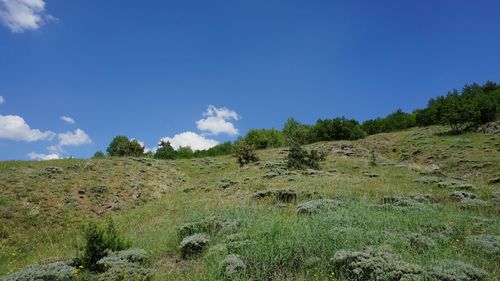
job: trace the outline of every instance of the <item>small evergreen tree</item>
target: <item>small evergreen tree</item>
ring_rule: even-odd
[[[128,243],[122,238],[119,235],[112,220],[109,220],[106,228],[99,227],[96,223],[92,222],[86,227],[84,234],[85,244],[83,250],[83,256],[77,259],[76,263],[83,266],[83,267],[95,272],[100,272],[104,269],[96,263],[108,254],[109,251],[119,251],[128,248]]]
[[[176,157],[176,152],[169,141],[166,141],[166,142],[162,140],[160,143],[158,148],[154,156],[154,158],[159,159],[175,159]]]

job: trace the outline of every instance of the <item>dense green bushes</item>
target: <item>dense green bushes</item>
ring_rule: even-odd
[[[116,136],[112,141],[108,147],[107,152],[109,156],[144,156],[144,147],[136,140],[130,140],[125,136]]]
[[[477,84],[465,85],[461,92],[456,91],[450,92],[445,96],[440,96],[430,99],[426,108],[416,110],[411,113],[406,113],[399,109],[385,117],[366,120],[361,125],[357,120],[340,117],[329,119],[318,119],[314,125],[303,124],[292,118],[287,120],[282,130],[272,129],[253,129],[236,142],[242,141],[256,149],[262,149],[282,147],[286,145],[297,144],[302,145],[322,141],[345,140],[354,140],[363,138],[368,135],[402,130],[417,126],[442,125],[450,126],[452,134],[456,134],[485,123],[498,119],[500,115],[500,85],[493,82],[487,82],[482,86]],[[196,158],[234,154],[234,144],[230,142],[223,143],[206,150],[198,150],[194,151],[188,147],[181,147],[176,150],[167,142],[162,141],[154,154],[154,158],[163,159]],[[118,136],[113,139],[107,150],[109,156],[144,156],[144,147],[134,140],[130,140],[124,136]],[[99,158],[103,155],[96,154],[95,158]]]
[[[500,114],[500,85],[492,82],[487,82],[482,86],[475,84],[464,86],[461,93],[456,90],[450,92],[445,96],[441,96],[429,100],[428,106],[424,109],[415,111],[416,124],[419,126],[425,126],[438,124],[451,126],[451,132],[455,134],[463,131],[469,128],[495,120]]]
[[[407,129],[416,126],[415,114],[411,114],[403,112],[400,108],[398,110],[391,114],[383,118],[379,118],[367,120],[362,123],[362,128],[368,135],[380,133],[389,132]]]

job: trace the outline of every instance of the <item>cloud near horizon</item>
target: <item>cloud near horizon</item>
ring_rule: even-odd
[[[32,160],[50,160],[61,159],[59,155],[55,153],[47,154],[43,154],[32,152],[30,153],[28,153],[28,157]]]
[[[61,133],[57,134],[59,140],[58,144],[47,147],[49,151],[55,154],[59,154],[64,152],[63,146],[78,146],[93,143],[88,134],[81,129],[77,129],[73,132],[69,131],[65,133]]]
[[[2,96],[0,96],[0,105],[4,104],[5,102],[5,98]]]
[[[55,20],[55,18],[45,12],[45,6],[46,4],[44,0],[0,0],[0,21],[14,33],[21,33],[27,30],[35,30],[41,27],[46,21]]]
[[[53,131],[42,131],[38,129],[32,129],[25,121],[21,116],[13,115],[0,115],[0,139],[4,139],[18,141],[25,141],[30,142],[42,140],[52,140],[56,135]]]
[[[160,141],[170,142],[173,148],[177,150],[180,147],[191,147],[192,150],[205,150],[210,148],[216,146],[219,142],[215,140],[206,138],[203,136],[191,131],[187,131],[176,135],[173,137],[166,137],[161,139]]]
[[[225,107],[217,108],[213,105],[209,105],[207,111],[203,114],[206,118],[198,120],[196,123],[198,129],[210,135],[214,135],[225,134],[232,136],[238,135],[238,129],[236,129],[231,121],[235,121],[239,120],[239,116],[236,112]]]

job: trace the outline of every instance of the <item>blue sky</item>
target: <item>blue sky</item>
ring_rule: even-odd
[[[19,159],[74,156],[87,158],[97,150],[104,150],[115,135],[122,134],[139,139],[152,149],[161,138],[167,137],[181,144],[190,143],[198,147],[234,139],[252,128],[280,128],[289,116],[311,124],[317,119],[344,116],[361,120],[385,115],[398,108],[408,111],[424,106],[429,98],[473,82],[500,81],[500,0],[347,1],[275,1],[271,0],[233,1],[160,1],[0,0],[0,112],[0,160]],[[62,116],[72,117],[74,124],[63,121]]]

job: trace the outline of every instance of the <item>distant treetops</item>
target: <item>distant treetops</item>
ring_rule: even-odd
[[[430,99],[426,108],[415,110],[411,113],[406,113],[399,109],[385,117],[367,120],[361,123],[356,120],[339,117],[331,119],[318,119],[314,125],[303,124],[292,118],[286,121],[282,130],[272,129],[253,129],[247,132],[245,136],[240,138],[233,143],[227,142],[215,146],[206,150],[198,150],[194,151],[188,147],[181,147],[176,150],[167,142],[162,141],[158,146],[156,152],[144,153],[144,148],[137,140],[130,140],[125,136],[118,136],[114,138],[107,149],[107,155],[112,157],[121,156],[145,156],[163,159],[196,158],[233,154],[236,150],[240,152],[249,146],[255,149],[275,148],[297,144],[301,145],[321,141],[344,140],[356,140],[372,134],[397,131],[417,126],[442,125],[449,126],[451,134],[459,134],[483,124],[500,119],[500,84],[489,81],[482,86],[477,84],[465,85],[461,92],[454,90],[445,95]],[[97,158],[105,157],[99,150],[93,157]],[[244,142],[245,146],[237,145]]]

